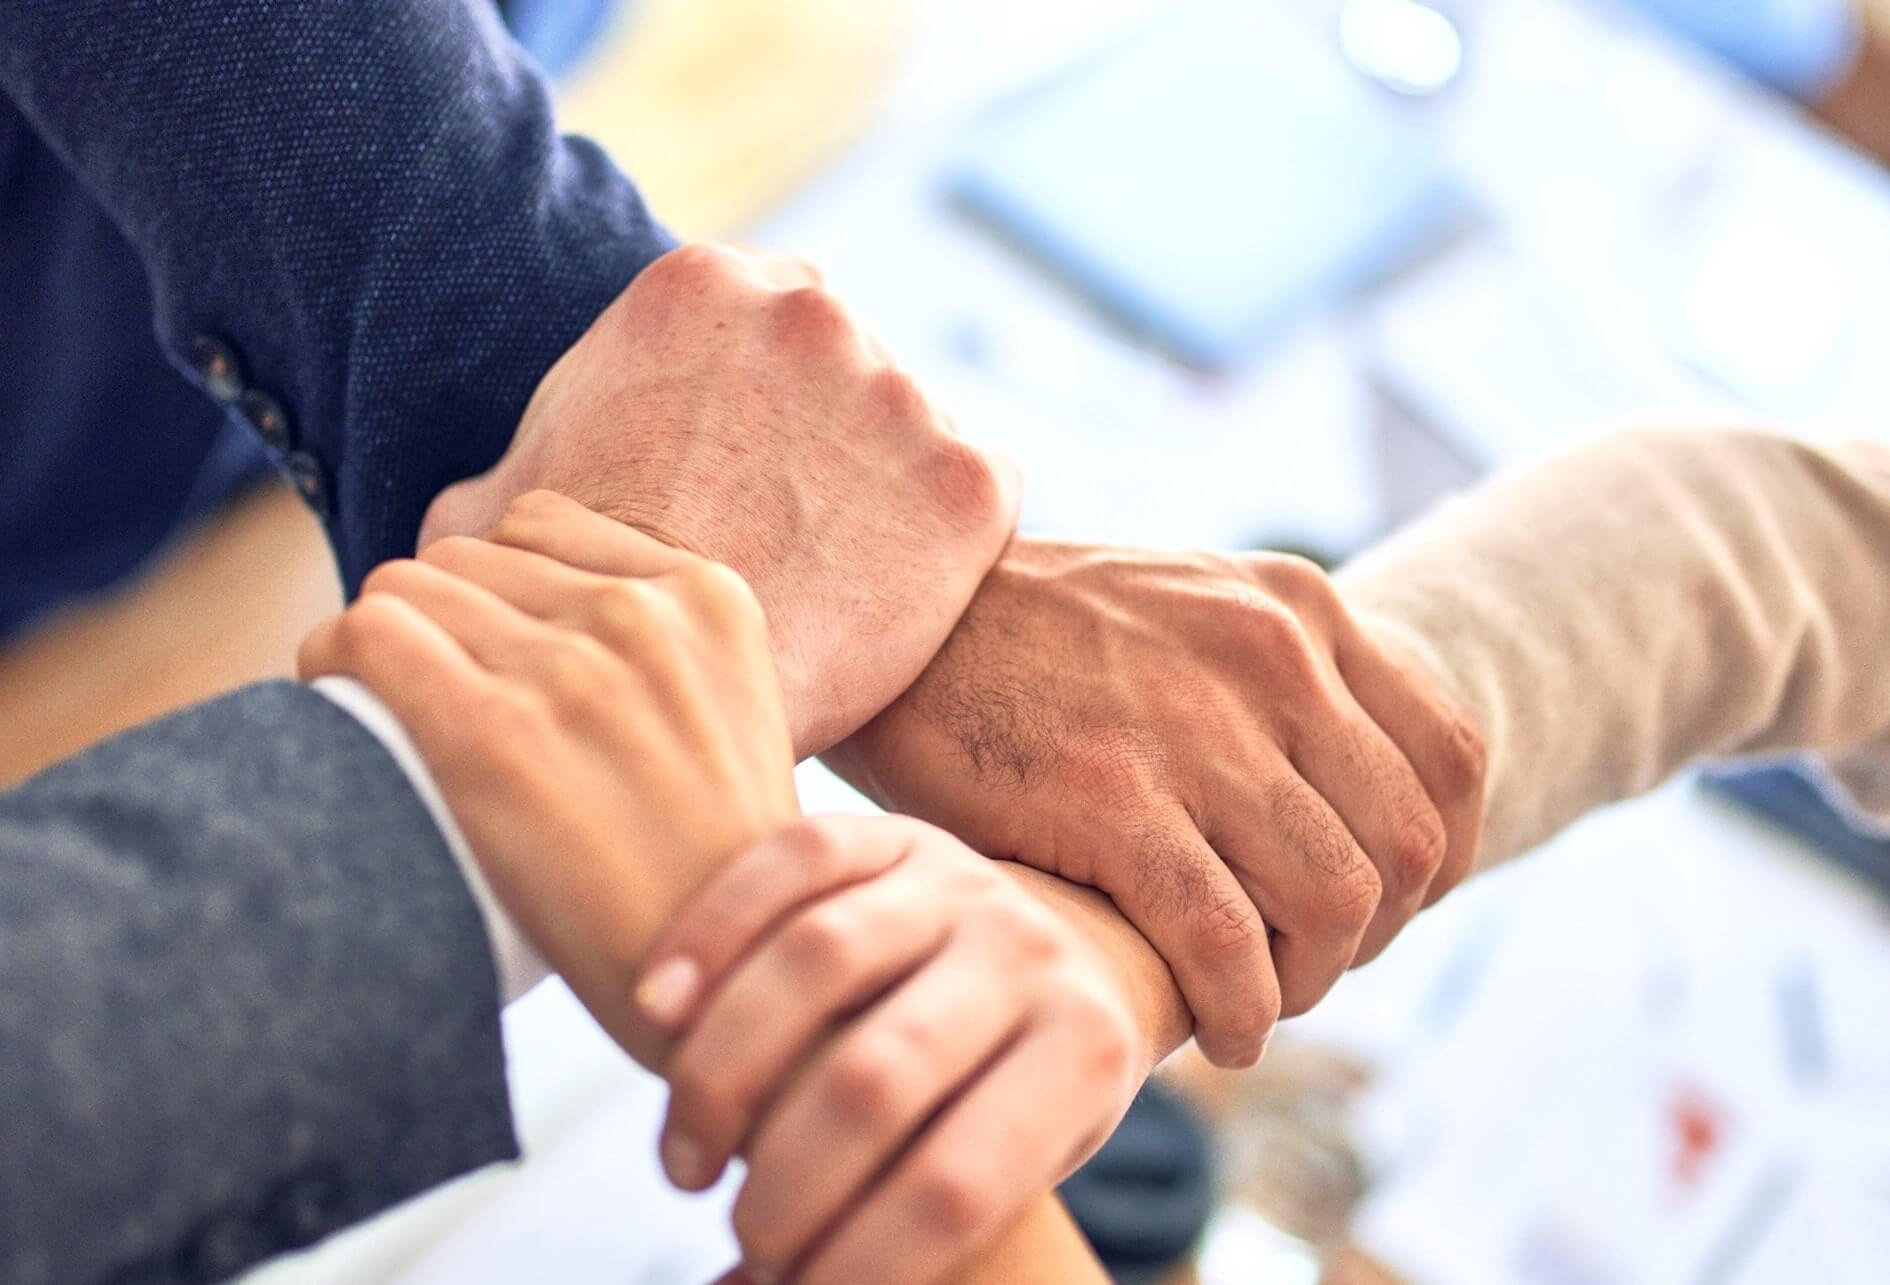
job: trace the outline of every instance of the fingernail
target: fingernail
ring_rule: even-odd
[[[679,1187],[694,1190],[707,1186],[713,1175],[709,1172],[707,1157],[700,1145],[682,1133],[666,1132],[660,1145],[664,1168],[673,1182]]]
[[[746,1261],[742,1264],[741,1271],[752,1285],[776,1285],[781,1278],[779,1272]]]
[[[636,1002],[649,1020],[661,1027],[673,1027],[685,1018],[696,997],[701,984],[701,970],[693,960],[685,957],[672,957],[656,965],[645,977],[636,990]]]

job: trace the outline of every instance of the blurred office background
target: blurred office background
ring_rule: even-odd
[[[804,254],[977,438],[1014,454],[1027,470],[1026,526],[1086,538],[1168,545],[1287,545],[1336,560],[1477,478],[1628,422],[1771,422],[1811,435],[1890,435],[1890,175],[1876,156],[1890,112],[1882,49],[1847,0],[651,0],[620,6],[526,4],[561,72],[567,127],[603,140],[679,233],[776,243]],[[1214,1126],[1218,1210],[1177,1279],[1219,1284],[1337,1280],[1595,1285],[1783,1285],[1890,1281],[1890,843],[1827,823],[1821,841],[1692,779],[1580,825],[1539,856],[1456,894],[1282,1038],[1260,1072],[1225,1078],[1180,1061],[1172,1075]],[[255,1279],[265,1282],[706,1281],[732,1260],[724,1190],[696,1200],[665,1193],[653,1161],[658,1089],[621,1062],[554,983],[506,1015],[528,1162],[470,1179]],[[861,806],[812,767],[801,777],[810,807]]]

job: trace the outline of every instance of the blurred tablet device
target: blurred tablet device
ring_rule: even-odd
[[[955,201],[1094,299],[1123,323],[1193,364],[1211,368],[1232,365],[1303,311],[1385,274],[1438,236],[1460,208],[1444,165],[1426,138],[1377,90],[1347,68],[1325,37],[1285,11],[1245,0],[1192,0],[1164,11],[1124,41],[996,109],[980,126],[948,180]]]

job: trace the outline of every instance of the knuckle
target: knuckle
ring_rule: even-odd
[[[626,578],[601,578],[591,586],[590,616],[597,628],[608,637],[625,640],[642,634],[653,610],[652,591],[645,582]]]
[[[894,366],[880,366],[867,376],[865,392],[869,403],[877,411],[880,422],[902,427],[916,423],[930,423],[935,419],[930,402],[916,381],[906,372]]]
[[[971,1236],[980,1230],[995,1212],[985,1184],[967,1169],[942,1161],[934,1160],[922,1164],[915,1175],[912,1197],[921,1225],[935,1228],[947,1238],[955,1240]]]
[[[1328,573],[1314,562],[1302,556],[1287,554],[1263,554],[1263,578],[1282,598],[1302,610],[1339,610],[1340,599]]]
[[[1245,1005],[1234,1006],[1205,1026],[1203,1033],[1214,1043],[1215,1055],[1210,1061],[1223,1068],[1238,1068],[1252,1065],[1257,1061],[1265,1045],[1266,1038],[1279,1014],[1279,1006],[1277,1001],[1271,1010]]]
[[[645,272],[645,277],[654,277],[658,283],[668,282],[687,283],[718,275],[726,271],[726,251],[712,243],[692,242],[673,249],[649,265]]]
[[[804,976],[822,979],[830,979],[848,976],[855,971],[858,953],[857,934],[848,918],[828,905],[820,905],[804,913],[784,934],[782,946],[793,967]]]
[[[844,871],[845,849],[833,827],[825,818],[816,817],[802,819],[779,833],[776,840],[785,856],[799,867],[801,884],[807,887],[825,887]]]
[[[1268,810],[1286,848],[1323,887],[1334,887],[1362,868],[1371,869],[1346,826],[1317,791],[1296,776],[1269,784]]]
[[[1008,907],[1001,920],[1008,941],[1016,958],[1026,966],[1044,967],[1059,960],[1066,954],[1067,944],[1060,926],[1032,908]]]
[[[871,1133],[891,1128],[899,1123],[903,1105],[902,1085],[908,1082],[909,1059],[902,1047],[884,1036],[869,1039],[863,1038],[837,1056],[826,1077],[825,1092],[833,1110]]]
[[[370,588],[364,583],[363,595],[343,613],[336,625],[337,643],[344,654],[376,646],[396,628],[400,618],[398,612],[382,588]],[[367,578],[372,581],[378,570]]]
[[[1379,873],[1366,861],[1361,858],[1326,880],[1321,890],[1318,917],[1334,935],[1351,935],[1363,930],[1375,914],[1383,894],[1383,883]]]
[[[362,581],[361,592],[363,601],[374,595],[383,594],[398,595],[413,582],[415,560],[402,558],[383,562],[374,567]]]
[[[555,722],[547,702],[537,694],[498,687],[494,685],[472,701],[468,713],[483,727],[490,729],[499,752],[528,757],[552,734]]]
[[[1455,798],[1479,798],[1484,790],[1488,764],[1487,745],[1480,731],[1460,714],[1451,713],[1442,740],[1439,768],[1444,790]]]
[[[568,717],[586,715],[603,707],[608,699],[615,671],[615,658],[602,643],[585,635],[570,635],[561,638],[546,656],[545,693],[555,710]]]
[[[1119,805],[1123,799],[1147,799],[1161,793],[1156,784],[1162,779],[1166,755],[1159,741],[1138,729],[1126,728],[1102,730],[1066,747],[1065,778],[1089,796]],[[1168,854],[1170,860],[1183,859],[1186,845],[1169,844],[1179,850]]]
[[[1395,832],[1389,857],[1392,868],[1401,884],[1406,887],[1420,888],[1427,884],[1442,865],[1447,848],[1448,838],[1441,816],[1424,798]]]
[[[972,904],[983,903],[970,913],[1001,937],[1003,955],[1021,977],[1034,977],[1054,985],[1061,965],[1071,956],[1070,927],[1041,904],[1030,899],[1018,886],[1000,878],[989,889],[981,889]]]
[[[1083,978],[1072,990],[1068,1000],[1070,1016],[1082,1036],[1084,1069],[1091,1076],[1104,1082],[1121,1082],[1134,1074],[1135,1033],[1132,1021],[1123,1006]]]
[[[477,728],[482,761],[495,778],[516,781],[531,781],[533,771],[541,771],[557,738],[555,718],[543,698],[534,693],[516,690],[494,683],[462,697],[466,725]]]
[[[1247,594],[1239,599],[1241,609],[1240,634],[1252,649],[1263,658],[1270,672],[1296,687],[1317,682],[1319,665],[1313,641],[1298,614],[1271,597]]]
[[[836,296],[822,286],[809,285],[794,288],[781,294],[775,304],[781,324],[788,334],[819,348],[836,347],[849,336],[853,326],[844,306]]]
[[[765,620],[761,603],[749,583],[733,568],[721,562],[701,560],[691,564],[686,574],[686,582],[695,601],[713,623],[724,630],[744,631],[765,626]]]
[[[510,499],[503,510],[503,516],[529,521],[536,521],[567,508],[572,502],[555,492],[545,488],[534,488],[522,492]]]
[[[448,535],[435,540],[419,553],[419,561],[447,570],[467,565],[470,558],[476,555],[482,544],[480,540],[468,535]]]
[[[551,521],[560,504],[560,497],[546,490],[536,489],[518,494],[507,501],[490,533],[490,538],[499,543],[519,546],[530,545],[547,522]]]
[[[1266,950],[1265,929],[1252,902],[1243,894],[1229,894],[1208,904],[1198,921],[1195,937],[1196,948],[1207,963],[1218,970],[1248,963]]]
[[[933,499],[950,519],[970,529],[981,530],[1000,521],[1002,514],[1002,494],[999,476],[990,459],[975,446],[953,435],[941,434],[932,452],[929,481]]]

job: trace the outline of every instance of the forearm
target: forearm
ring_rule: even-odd
[[[1028,889],[1089,934],[1117,966],[1133,1000],[1137,1021],[1147,1043],[1146,1073],[1190,1037],[1193,1019],[1164,961],[1106,897],[1096,891],[1016,863],[1005,862],[1002,867]],[[1060,1200],[1047,1192],[965,1270],[953,1277],[955,1285],[1074,1285],[1108,1279]]]
[[[1109,1279],[1063,1205],[1054,1195],[1047,1194],[1031,1204],[998,1240],[952,1278],[953,1285],[1091,1285],[1105,1285]]]
[[[1016,862],[1002,862],[1003,871],[1089,936],[1116,968],[1145,1043],[1142,1071],[1146,1075],[1193,1034],[1193,1018],[1169,969],[1161,956],[1103,893]]]
[[[1702,753],[1858,743],[1890,730],[1890,453],[1867,445],[1826,452],[1760,434],[1627,434],[1528,475],[1495,484],[1373,552],[1340,576],[1345,596],[1436,672],[1485,733],[1490,755],[1485,860],[1513,855],[1589,808],[1649,787]],[[1006,864],[1013,876],[1092,935],[1121,971],[1147,1042],[1148,1070],[1189,1037],[1193,1020],[1163,960],[1104,896],[1030,868]],[[1048,1197],[982,1264],[1008,1264],[1058,1241],[1068,1217]]]
[[[1795,748],[1837,748],[1865,743],[1890,731],[1890,452],[1864,443],[1823,450],[1762,433],[1692,431],[1627,433],[1478,491],[1364,556],[1338,576],[1349,605],[1436,674],[1484,734],[1489,756],[1483,866],[1525,851],[1589,809],[1650,789],[1694,757]]]
[[[1514,855],[1592,807],[1650,788],[1696,755],[1798,746],[1843,747],[1890,731],[1890,450],[1862,445],[1824,452],[1764,434],[1702,433],[1626,434],[1527,475],[1494,484],[1374,551],[1340,575],[1345,597],[1437,673],[1484,733],[1490,756],[1484,862]],[[1121,969],[1147,1042],[1148,1069],[1187,1038],[1193,1021],[1164,962],[1104,896],[1026,867],[1006,865],[1016,878],[1089,932]],[[982,1264],[1028,1261],[1034,1246],[1055,1243],[1068,1217],[1048,1198]]]

